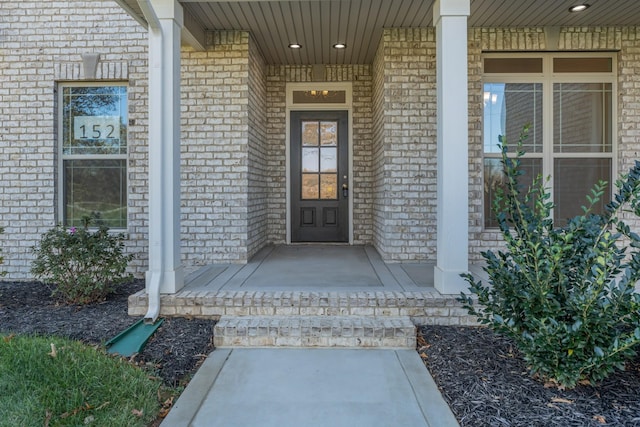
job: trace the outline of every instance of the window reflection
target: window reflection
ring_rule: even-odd
[[[127,209],[126,197],[127,193],[126,160],[99,160],[64,160],[64,167],[65,182],[64,187],[64,202],[66,225],[71,226],[82,226],[82,216],[97,215],[100,221],[113,228],[122,228],[126,227]]]
[[[556,83],[554,87],[554,152],[612,152],[611,130],[612,94],[611,84],[585,83]]]
[[[319,174],[302,174],[302,199],[306,200],[319,198]]]
[[[321,174],[321,182],[320,199],[337,199],[337,175],[333,174]]]
[[[500,152],[498,145],[506,136],[506,141],[512,145],[517,144],[523,125],[531,124],[528,136],[523,147],[529,153],[542,153],[542,84],[514,83],[486,83],[484,87],[484,153],[496,153]]]
[[[97,217],[100,222],[111,228],[127,228],[127,87],[122,85],[90,86],[63,85],[61,92],[61,166],[62,178],[60,202],[62,221],[66,226],[82,226],[82,217],[91,215]]]
[[[505,176],[503,170],[503,166],[500,158],[484,158],[484,209],[485,227],[497,227],[499,226],[495,212],[493,210],[493,202],[499,189],[506,190]],[[532,158],[523,158],[521,161],[521,169],[524,174],[519,177],[519,182],[525,190],[530,187],[533,182],[542,172],[542,159]]]
[[[338,124],[335,120],[331,122],[321,122],[321,145],[326,146],[328,145],[337,146],[337,128]]]
[[[309,148],[305,147],[302,151],[302,172],[319,172],[319,148]]]
[[[338,121],[302,121],[302,141],[301,159],[302,178],[301,197],[306,200],[313,199],[338,199],[337,187],[338,177]]]
[[[318,144],[319,125],[317,121],[302,121],[302,145],[307,146],[317,146]]]
[[[337,172],[337,148],[329,147],[322,147],[321,163],[320,172]]]
[[[78,87],[72,86],[63,88],[63,154],[126,154],[127,150],[127,102],[126,87],[122,86],[90,87]]]

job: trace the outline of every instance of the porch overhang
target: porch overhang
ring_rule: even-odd
[[[267,64],[281,65],[294,64],[370,64],[384,28],[433,27],[433,7],[436,0],[276,0],[180,0],[184,13],[184,25],[181,36],[183,44],[202,51],[206,46],[207,31],[224,30],[245,30],[252,34]],[[605,0],[511,0],[471,0],[468,27],[482,27],[505,28],[540,27],[633,26],[640,24],[640,3],[636,0],[616,0],[615,6]],[[150,0],[115,0],[125,11],[146,28],[148,24],[143,8]],[[571,13],[568,8],[579,3],[587,3],[591,6],[582,13]],[[331,47],[338,42],[346,43],[347,49],[337,51]],[[287,48],[292,41],[302,44],[302,49],[294,50]]]
[[[437,261],[434,272],[435,288],[443,294],[456,294],[467,287],[460,275],[468,271],[469,248],[468,239],[469,210],[468,121],[467,31],[469,27],[500,27],[527,26],[555,28],[562,26],[615,25],[640,22],[640,3],[636,0],[618,0],[616,8],[606,7],[604,0],[590,0],[591,7],[583,15],[569,13],[569,8],[576,0],[538,0],[534,7],[529,0],[434,0],[279,0],[208,1],[172,0],[115,0],[149,30],[149,207],[149,224],[150,266],[147,285],[159,302],[159,293],[175,293],[184,286],[180,252],[180,43],[188,43],[195,49],[205,49],[207,32],[217,30],[241,30],[250,32],[265,64],[370,64],[379,44],[380,36],[385,28],[434,26],[436,30],[437,85]],[[307,48],[292,50],[287,47],[290,42],[298,42]],[[346,43],[347,49],[336,50],[331,47],[336,42]],[[548,34],[558,34],[551,29]]]

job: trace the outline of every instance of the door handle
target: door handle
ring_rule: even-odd
[[[348,197],[348,184],[344,183],[342,186],[342,189],[343,197]]]

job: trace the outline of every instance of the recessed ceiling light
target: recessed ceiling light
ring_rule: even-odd
[[[342,43],[337,43],[333,45],[333,48],[338,49],[344,49],[346,48],[346,44]]]
[[[580,5],[576,5],[569,8],[569,12],[573,13],[577,12],[581,12],[587,9],[587,8],[591,6],[588,4],[578,4]]]
[[[294,49],[299,49],[303,46],[301,44],[297,43],[290,43],[288,46],[289,48]]]

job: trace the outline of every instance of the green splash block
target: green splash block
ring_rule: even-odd
[[[160,319],[152,324],[145,324],[142,318],[135,323],[105,343],[108,353],[113,354],[118,354],[125,357],[129,357],[136,353],[138,353],[142,350],[149,339],[163,323],[164,319]]]

